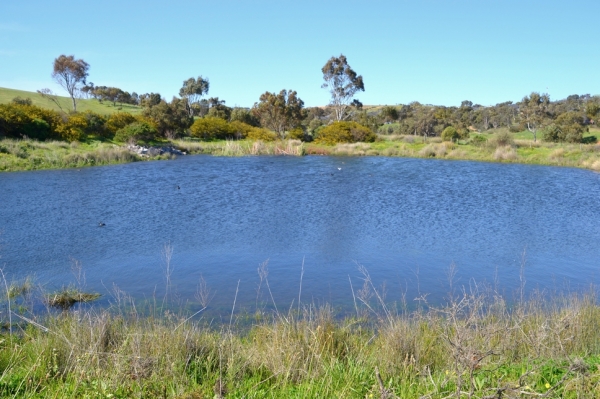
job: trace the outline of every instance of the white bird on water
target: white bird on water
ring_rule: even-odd
[[[341,170],[343,168],[339,167],[338,166],[338,170]]]

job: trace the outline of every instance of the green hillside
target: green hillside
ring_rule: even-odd
[[[116,108],[112,103],[106,102],[101,103],[97,100],[93,99],[80,99],[77,103],[77,107],[78,111],[92,111],[101,114],[111,114],[115,112],[122,111],[128,112],[133,114],[137,114],[141,112],[141,107],[127,104],[121,105],[117,103]],[[51,101],[44,98],[38,93],[5,88],[0,88],[0,104],[10,103],[14,97],[30,98],[33,104],[42,107],[60,111],[59,107]],[[71,98],[60,96],[58,98],[63,110],[68,111],[72,110]]]

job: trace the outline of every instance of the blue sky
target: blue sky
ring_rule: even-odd
[[[574,94],[600,94],[599,68],[600,64],[600,2],[589,0],[553,1],[473,0],[369,1],[293,1],[279,0],[229,1],[126,1],[1,0],[0,5],[0,86],[33,91],[47,86],[59,93],[60,88],[51,80],[52,61],[61,54],[74,55],[90,63],[89,80],[97,85],[116,86],[131,92],[158,92],[168,99],[177,94],[184,79],[201,75],[210,79],[210,95],[224,99],[229,106],[251,106],[264,91],[296,90],[307,106],[326,105],[330,99],[323,88],[321,68],[330,57],[343,53],[355,71],[363,76],[366,91],[356,96],[365,104],[399,104],[413,101],[450,106],[468,100],[485,105],[511,100],[516,101],[533,91],[546,92],[555,100]]]

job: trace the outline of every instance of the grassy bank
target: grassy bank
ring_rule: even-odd
[[[33,140],[17,140],[5,139],[0,141],[0,171],[36,170],[43,169],[73,168],[131,162],[141,160],[138,156],[124,148],[112,144],[98,142],[82,143],[74,142],[70,144],[58,141],[40,142]]]
[[[6,312],[2,316],[5,327],[0,338],[0,396],[19,398],[79,397],[98,398],[208,398],[217,397],[280,398],[505,398],[528,397],[568,398],[597,397],[600,389],[600,310],[593,296],[556,297],[552,300],[535,296],[511,305],[493,292],[458,292],[442,306],[430,307],[422,301],[418,311],[393,312],[367,278],[365,286],[357,293],[356,316],[339,321],[329,307],[300,306],[285,314],[263,312],[250,327],[239,328],[233,313],[220,327],[207,320],[192,321],[190,315],[156,311],[150,316],[137,314],[134,302],[121,295],[109,310],[67,311],[36,316],[23,311],[10,313],[15,326],[9,335]]]
[[[130,151],[125,147],[110,143],[95,141],[84,143],[75,142],[69,143],[58,141],[41,142],[33,140],[19,140],[5,139],[0,141],[0,171],[14,171],[71,168],[76,168],[133,162],[145,160],[172,159],[171,155],[167,154],[151,157],[142,157]]]
[[[306,147],[305,154],[326,155],[365,156],[380,156],[447,159],[452,160],[468,160],[488,162],[516,163],[573,167],[590,169],[600,171],[600,144],[582,144],[548,143],[524,139],[515,139],[513,134],[509,140],[498,140],[496,136],[473,134],[471,139],[466,141],[452,142],[443,142],[439,137],[429,138],[414,136],[380,136],[380,141],[369,143],[340,144],[333,146],[320,146],[309,143]]]
[[[584,168],[600,171],[600,144],[574,144],[535,142],[529,139],[514,139],[515,135],[506,136],[474,133],[469,141],[443,142],[438,137],[426,138],[415,136],[404,136],[382,135],[377,142],[371,143],[338,144],[334,146],[321,145],[291,140],[268,142],[243,140],[237,141],[218,141],[206,142],[187,140],[176,140],[154,143],[160,146],[166,145],[175,147],[189,154],[208,154],[216,156],[279,155],[385,156],[394,157],[428,158],[545,165]],[[92,141],[86,143],[42,142],[31,140],[15,140],[5,139],[0,141],[0,171],[6,171],[69,168],[130,162],[146,159],[130,152],[125,148],[114,144]]]
[[[0,88],[0,104],[6,104],[11,102],[15,97],[30,98],[33,105],[58,111],[70,112],[72,108],[72,103],[70,97],[61,96],[57,96],[57,100],[61,107],[45,98],[36,92],[31,92],[5,88]],[[132,114],[138,114],[142,112],[142,108],[138,106],[127,104],[117,104],[116,106],[109,102],[105,101],[101,103],[95,99],[79,99],[77,102],[77,109],[79,112],[92,111],[104,115],[111,114],[117,112],[128,112]]]

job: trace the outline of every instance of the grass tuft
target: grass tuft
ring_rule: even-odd
[[[101,295],[97,293],[90,293],[84,292],[72,287],[68,287],[47,296],[47,302],[49,306],[65,310],[70,308],[78,302],[85,303],[91,302],[97,300]]]

